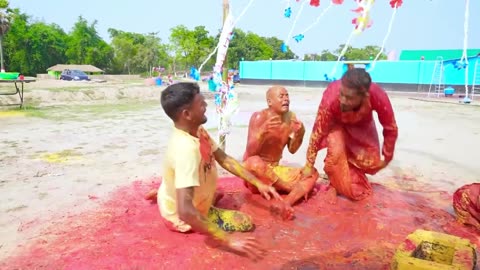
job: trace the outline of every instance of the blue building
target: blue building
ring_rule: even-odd
[[[338,79],[350,67],[364,67],[369,71],[374,82],[381,84],[386,90],[404,91],[428,91],[430,84],[437,84],[434,74],[439,72],[441,67],[443,85],[452,87],[457,91],[463,91],[465,83],[465,68],[459,68],[458,63],[462,55],[463,50],[442,50],[416,51],[408,50],[401,53],[398,61],[378,61],[373,64],[371,60],[365,61],[316,61],[284,60],[246,61],[240,61],[240,79],[243,84],[278,84],[294,86],[319,87],[326,86],[331,79]],[[468,50],[468,85],[478,85],[480,71],[480,49]]]

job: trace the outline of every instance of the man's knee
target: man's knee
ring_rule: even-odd
[[[330,143],[341,144],[343,145],[344,143],[344,130],[340,128],[335,128],[329,132],[327,136],[327,141],[330,145]]]
[[[243,162],[244,167],[248,170],[254,172],[264,172],[266,168],[265,163],[259,156],[252,156],[248,158]]]
[[[318,173],[315,174],[311,176],[301,180],[301,182],[300,182],[305,192],[310,192],[314,187],[318,178]]]
[[[345,141],[343,133],[344,132],[340,129],[336,129],[334,130],[328,134],[327,141],[327,155],[325,158],[325,163],[328,164],[335,165],[346,155],[345,150],[346,150],[345,145]]]

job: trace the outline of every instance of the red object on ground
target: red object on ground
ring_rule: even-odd
[[[136,182],[115,191],[94,211],[68,215],[64,218],[54,219],[30,242],[18,247],[14,255],[0,263],[0,269],[213,269],[238,269],[239,264],[247,269],[301,269],[308,266],[320,269],[389,269],[392,257],[397,247],[411,233],[417,229],[423,229],[449,233],[472,240],[474,244],[480,245],[478,234],[473,230],[456,223],[453,216],[444,210],[451,207],[451,196],[445,197],[445,193],[432,193],[431,189],[424,190],[429,194],[423,196],[418,192],[408,192],[395,190],[373,183],[373,196],[359,202],[353,202],[340,197],[335,206],[324,203],[324,193],[318,193],[306,203],[301,203],[295,207],[296,220],[284,221],[272,217],[268,210],[268,202],[257,195],[252,195],[244,188],[241,180],[233,177],[219,179],[220,189],[225,192],[225,197],[217,204],[221,207],[241,210],[251,215],[256,223],[256,229],[253,233],[269,250],[267,257],[257,262],[205,245],[204,236],[197,234],[182,234],[169,231],[161,221],[157,206],[144,199],[144,195],[153,188],[158,187],[159,182]]]
[[[457,219],[460,223],[476,227],[480,232],[480,183],[473,183],[460,187],[453,195],[453,207],[456,214]]]

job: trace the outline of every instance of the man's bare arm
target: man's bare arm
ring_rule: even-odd
[[[260,183],[258,179],[256,177],[243,167],[243,165],[233,158],[227,155],[222,149],[218,148],[214,153],[216,161],[226,170],[238,177],[239,177],[252,184],[257,187]]]
[[[291,154],[293,154],[297,152],[303,142],[303,140],[305,132],[305,128],[303,124],[295,118],[297,117],[292,113],[292,125],[297,126],[295,125],[299,125],[298,130],[295,130],[291,135],[288,142],[288,149]]]
[[[264,184],[245,168],[243,165],[233,158],[227,155],[222,149],[218,148],[214,153],[216,161],[220,164],[223,168],[236,176],[241,178],[257,187],[260,192],[265,198],[269,199],[271,195],[275,198],[281,200],[280,196],[273,187],[269,187]]]
[[[262,124],[265,120],[261,113],[262,112],[255,112],[251,117],[249,124],[248,131],[247,144],[245,156],[248,157],[252,156],[257,155],[261,148],[264,142],[264,133],[261,129]]]
[[[200,233],[208,236],[215,240],[220,241],[226,241],[226,233],[218,228],[214,223],[209,222],[207,218],[202,215],[193,205],[193,200],[194,188],[192,187],[177,189],[177,204],[179,216],[181,220],[182,220],[191,226],[193,230]]]

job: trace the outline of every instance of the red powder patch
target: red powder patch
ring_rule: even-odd
[[[16,250],[15,255],[0,263],[1,269],[200,269],[238,269],[239,264],[247,269],[388,269],[393,255],[399,244],[403,242],[407,235],[418,229],[423,229],[444,232],[470,239],[476,244],[480,244],[478,233],[471,229],[457,224],[452,216],[444,210],[452,201],[437,194],[430,193],[427,198],[412,192],[396,191],[374,183],[374,195],[369,199],[359,202],[352,202],[340,197],[336,205],[325,204],[322,194],[317,194],[307,202],[296,206],[296,219],[292,221],[281,221],[270,216],[267,202],[256,195],[249,194],[239,179],[229,177],[219,180],[220,189],[224,190],[226,196],[219,202],[218,207],[243,210],[254,218],[256,229],[253,233],[269,250],[267,257],[259,262],[253,262],[246,258],[206,246],[204,242],[204,237],[198,234],[181,234],[168,231],[160,219],[157,205],[144,200],[144,195],[159,183],[135,182],[112,193],[110,199],[100,205],[98,210],[57,220],[24,248]]]

